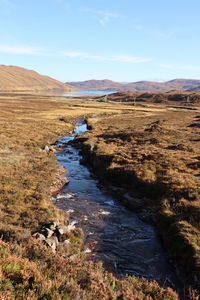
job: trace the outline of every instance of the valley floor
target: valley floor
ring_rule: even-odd
[[[131,185],[130,193],[135,193],[136,186],[139,195],[149,196],[150,205],[145,202],[146,209],[143,214],[155,216],[158,223],[167,248],[172,250],[173,258],[180,266],[185,258],[185,272],[192,266],[192,275],[190,279],[195,283],[199,272],[199,198],[198,194],[199,184],[197,179],[199,164],[199,128],[195,124],[199,123],[200,112],[169,110],[163,107],[136,107],[119,103],[107,103],[84,99],[68,99],[60,97],[52,97],[28,95],[1,95],[0,100],[0,159],[1,163],[0,176],[0,279],[0,299],[178,299],[178,295],[170,289],[162,289],[157,283],[131,277],[120,281],[104,270],[101,264],[89,262],[83,251],[82,232],[74,231],[69,237],[71,242],[68,250],[61,249],[55,254],[39,241],[32,237],[32,233],[43,223],[56,220],[65,223],[67,218],[63,211],[56,209],[51,202],[50,188],[55,187],[59,180],[61,172],[53,154],[44,150],[46,145],[54,144],[57,139],[73,130],[74,120],[102,114],[108,114],[104,119],[89,119],[89,124],[95,129],[85,135],[85,145],[91,156],[90,164],[96,159],[96,168],[100,159],[103,163],[98,174],[106,180],[127,189],[127,184]],[[190,299],[197,299],[195,292],[190,289]],[[139,203],[140,213],[144,205]],[[136,205],[132,203],[132,210]],[[179,245],[175,244],[176,238]]]

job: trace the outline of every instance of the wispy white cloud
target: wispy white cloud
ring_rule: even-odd
[[[133,26],[134,29],[138,31],[142,31],[144,28],[144,26],[139,24],[137,24]]]
[[[96,19],[101,26],[105,26],[106,25],[114,19],[121,18],[122,16],[121,14],[114,12],[105,11],[101,10],[97,10],[88,8],[86,8],[82,10],[82,11],[90,13],[91,16]]]
[[[168,33],[168,31],[164,31],[152,30],[153,31],[149,31],[149,35],[150,34],[153,36],[160,38],[169,39],[173,37],[174,36],[174,32],[169,31]]]
[[[140,24],[135,24],[137,25],[133,25],[132,28],[137,31],[139,31],[147,35],[149,35],[153,37],[159,38],[170,39],[172,36],[173,38],[174,33],[170,31],[166,31],[156,30],[150,28],[146,28],[146,27]]]
[[[108,12],[98,11],[99,17],[99,21],[100,25],[104,26],[108,23],[113,19],[119,18],[120,16],[120,15],[116,13],[112,13]]]
[[[28,46],[12,46],[4,45],[0,45],[0,53],[11,54],[17,54],[34,55],[39,55],[43,54],[43,52],[41,48],[32,47]]]
[[[135,56],[127,55],[117,55],[119,56],[114,56],[110,59],[114,61],[126,62],[139,63],[143,63],[152,61],[152,59],[150,58],[139,57]]]
[[[179,66],[175,65],[167,64],[160,64],[160,67],[168,69],[177,70],[185,70],[198,71],[200,70],[200,66],[186,65]]]
[[[108,56],[94,55],[84,52],[77,52],[74,51],[70,52],[64,52],[64,55],[71,58],[79,58],[92,59],[100,61],[111,61],[116,62],[135,63],[143,63],[152,61],[152,59],[151,58],[147,58],[135,56],[129,55],[116,55]]]
[[[16,45],[12,46],[8,45],[0,45],[0,53],[8,54],[13,55],[35,55],[56,56],[61,54],[66,56],[66,57],[74,59],[76,58],[93,60],[105,62],[108,61],[112,62],[133,63],[143,63],[152,61],[152,59],[138,56],[128,55],[112,55],[110,56],[96,55],[85,52],[77,51],[71,51],[63,52],[51,51],[47,49],[43,49],[38,47],[34,47],[25,45]]]
[[[93,59],[101,61],[107,61],[108,59],[107,57],[95,55],[92,55],[88,53],[84,52],[79,52],[73,51],[71,52],[64,52],[64,55],[71,58],[78,58]]]
[[[64,56],[65,55],[69,57],[86,57],[87,55],[87,53],[81,52],[72,51],[70,52],[64,52]]]

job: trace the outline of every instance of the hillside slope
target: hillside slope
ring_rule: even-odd
[[[50,77],[41,75],[35,71],[15,66],[12,66],[0,65],[0,90],[8,91],[15,90],[22,90],[20,91],[27,90],[50,90],[55,89],[71,91],[77,89],[73,87],[65,84]]]
[[[197,91],[181,91],[159,92],[131,92],[121,91],[119,92],[113,93],[107,96],[107,100],[111,101],[120,102],[133,102],[138,103],[142,102],[155,103],[164,103],[169,105],[173,104],[174,105],[194,106],[193,105],[199,106],[200,104],[200,93]]]
[[[117,91],[132,91],[151,92],[160,91],[181,90],[191,90],[196,88],[200,86],[200,80],[184,79],[176,79],[171,81],[163,82],[159,82],[143,81],[128,83],[122,83],[116,82],[109,80],[91,80],[79,82],[68,82],[67,84],[86,90],[90,89],[95,90],[100,90],[113,89]]]
[[[75,87],[86,90],[94,90],[98,89],[99,90],[103,90],[110,89],[119,90],[123,89],[123,84],[118,82],[113,81],[105,79],[106,80],[92,80],[76,82],[67,82],[67,84],[69,84]]]

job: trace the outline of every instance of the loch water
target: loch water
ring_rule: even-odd
[[[107,89],[109,90],[80,90],[76,91],[68,92],[63,93],[62,96],[64,96],[68,98],[69,96],[69,98],[74,97],[86,97],[84,96],[91,97],[89,96],[94,97],[99,97],[108,95],[113,93],[117,93],[116,92],[115,90],[111,90]]]

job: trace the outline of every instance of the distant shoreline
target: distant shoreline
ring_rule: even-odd
[[[63,95],[63,96],[68,97],[75,97],[92,96],[102,96],[112,94],[118,92],[115,90],[111,90],[112,89],[108,90],[82,90],[69,92],[65,92]]]

